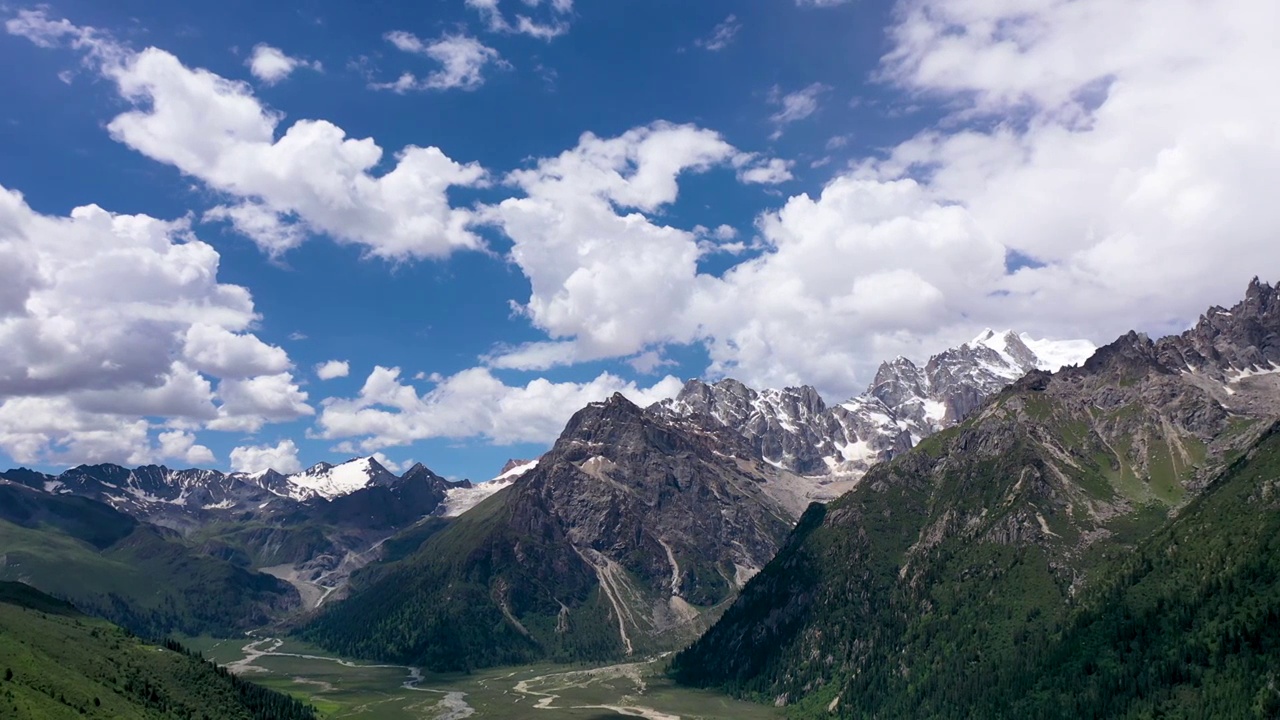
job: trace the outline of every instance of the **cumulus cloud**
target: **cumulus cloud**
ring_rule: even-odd
[[[420,395],[416,389],[402,381],[400,368],[375,367],[354,399],[327,399],[317,424],[321,437],[328,439],[358,438],[358,446],[364,453],[407,444],[423,439],[481,437],[499,445],[526,442],[550,443],[562,430],[570,416],[589,402],[602,400],[619,391],[638,404],[645,405],[675,395],[683,384],[669,375],[646,389],[607,373],[585,383],[556,383],[539,378],[523,386],[507,386],[486,368],[473,368],[439,380],[433,389]]]
[[[322,380],[329,380],[349,376],[349,364],[347,361],[331,360],[317,365],[315,369],[316,376]]]
[[[694,127],[658,123],[605,140],[587,132],[573,150],[539,161],[535,168],[512,172],[507,180],[521,189],[526,197],[507,199],[483,212],[514,241],[511,256],[532,283],[532,293],[522,312],[553,337],[575,337],[571,355],[566,347],[534,346],[535,358],[570,357],[579,360],[631,354],[649,343],[681,338],[693,340],[697,320],[689,317],[699,251],[696,238],[691,232],[651,222],[641,211],[652,212],[676,200],[678,175],[730,163],[739,153],[716,133]]]
[[[720,51],[732,43],[740,29],[741,25],[736,16],[731,14],[714,28],[708,37],[694,42],[697,46],[712,52]]]
[[[281,49],[265,44],[258,44],[254,48],[250,57],[246,62],[252,75],[265,84],[272,85],[283,80],[293,73],[297,68],[307,68],[317,71],[322,71],[322,65],[317,61],[311,61],[287,55]]]
[[[286,439],[273,446],[268,445],[254,446],[237,446],[230,453],[231,468],[233,472],[255,473],[271,469],[284,474],[299,472],[303,469],[297,455],[298,449],[292,440]]]
[[[965,339],[984,326],[1010,326],[1042,335],[1107,341],[1131,327],[1158,333],[1183,330],[1207,305],[1232,303],[1252,275],[1280,265],[1273,229],[1280,226],[1280,208],[1268,196],[1280,169],[1280,139],[1268,119],[1280,112],[1280,97],[1262,91],[1280,51],[1259,28],[1276,26],[1280,7],[1241,0],[1214,9],[1195,2],[1119,4],[1087,0],[1025,8],[975,1],[905,5],[879,75],[905,91],[946,105],[948,119],[840,175],[815,195],[799,194],[756,220],[762,250],[717,276],[697,272],[698,240],[708,235],[659,224],[653,219],[677,196],[679,175],[732,156],[722,149],[699,164],[690,148],[713,147],[704,131],[649,128],[608,142],[589,136],[576,148],[516,177],[529,197],[505,201],[492,213],[514,242],[512,257],[532,281],[527,316],[553,339],[500,354],[496,366],[532,368],[599,357],[639,357],[668,343],[702,342],[711,354],[711,375],[730,374],[761,386],[810,382],[836,398],[860,390],[881,358],[902,354],[918,356]],[[651,178],[646,202],[620,202],[626,176],[620,169]],[[792,121],[812,112],[813,105],[783,101],[778,121]]]
[[[225,219],[269,253],[278,254],[300,243],[307,233],[325,234],[340,242],[358,244],[371,255],[394,260],[444,256],[458,249],[479,249],[484,243],[470,229],[472,211],[450,206],[449,188],[485,185],[486,173],[479,165],[455,163],[436,147],[408,146],[399,152],[391,169],[376,176],[373,171],[384,163],[382,149],[370,138],[350,139],[342,129],[325,120],[299,120],[278,134],[283,115],[263,105],[246,84],[229,80],[209,71],[187,67],[174,55],[153,47],[135,53],[90,28],[80,28],[64,20],[52,21],[41,11],[29,11],[19,28],[9,22],[7,30],[46,44],[66,42],[85,50],[88,64],[115,84],[121,98],[134,106],[106,124],[111,137],[146,156],[173,166],[231,200],[207,214],[208,219]]]
[[[218,326],[200,323],[189,326],[185,334],[184,354],[197,370],[221,377],[243,378],[258,375],[279,373],[289,368],[291,364],[285,351],[278,347],[268,345],[253,335],[237,334]]]
[[[113,214],[95,205],[76,208],[65,218],[36,213],[19,193],[0,187],[0,343],[6,350],[0,357],[0,449],[19,462],[149,462],[175,459],[194,464],[209,454],[189,433],[151,435],[172,421],[194,428],[222,421],[245,424],[247,409],[259,400],[248,397],[234,402],[213,387],[248,382],[247,397],[262,377],[289,377],[290,360],[284,350],[262,341],[251,330],[258,317],[246,288],[218,282],[219,253],[193,235],[187,220],[165,221],[143,215]],[[312,411],[292,380],[284,383],[298,400],[291,413],[275,410],[268,419],[290,419]],[[253,424],[266,413],[252,411]]]
[[[1031,261],[991,286],[999,293],[972,307],[1004,325],[1036,322],[1055,335],[1083,331],[1102,341],[1133,326],[1159,332],[1180,330],[1210,303],[1231,303],[1252,275],[1280,265],[1275,237],[1280,211],[1268,189],[1280,174],[1280,140],[1270,119],[1280,112],[1280,96],[1258,90],[1267,87],[1280,50],[1263,30],[1280,22],[1280,5],[1240,0],[1210,5],[1192,1],[1111,3],[1099,0],[1047,4],[1031,9],[971,1],[910,5],[891,34],[895,45],[884,61],[883,77],[917,94],[953,102],[958,119],[979,119],[978,129],[927,132],[896,147],[888,158],[861,168],[878,179],[919,176],[933,198],[964,207],[973,230]]]
[[[510,21],[499,6],[500,0],[465,0],[466,6],[476,10],[490,32],[509,34],[521,34],[547,41],[551,40],[569,31],[568,17],[572,12],[574,0],[521,0],[525,6],[533,10],[546,9],[542,14],[545,19],[538,21],[527,15],[516,13]]]
[[[196,443],[195,435],[189,432],[178,430],[159,433],[157,437],[161,456],[179,459],[192,466],[206,466],[215,462],[215,456],[209,448]]]
[[[207,424],[209,428],[217,430],[256,432],[266,423],[285,421],[314,414],[314,409],[307,404],[308,394],[299,388],[291,373],[272,374],[243,379],[224,379],[218,385],[218,394],[222,400],[217,419]]]
[[[374,89],[386,89],[401,93],[417,90],[445,90],[452,89],[475,90],[484,84],[483,70],[489,66],[509,67],[496,50],[483,44],[475,38],[460,34],[445,34],[432,42],[425,42],[411,33],[403,31],[394,31],[386,34],[386,39],[402,51],[427,57],[439,63],[442,69],[421,78],[410,72],[403,73],[397,80],[386,83],[373,83]]]
[[[984,326],[1013,327],[1040,336],[1109,339],[1132,327],[1157,332],[1181,330],[1208,304],[1233,302],[1250,276],[1280,267],[1274,236],[1280,213],[1270,191],[1280,173],[1279,96],[1267,91],[1280,51],[1265,29],[1280,26],[1280,5],[1256,1],[1102,0],[1016,4],[971,0],[915,0],[899,5],[877,79],[918,103],[935,103],[945,120],[834,177],[821,191],[792,196],[756,219],[750,251],[723,273],[699,272],[699,260],[735,239],[665,219],[685,175],[722,167],[748,180],[778,180],[790,166],[739,151],[710,129],[654,123],[609,139],[586,133],[574,147],[505,177],[518,195],[471,213],[450,209],[444,195],[450,185],[484,182],[483,172],[402,196],[438,200],[418,228],[448,217],[463,234],[477,218],[501,229],[511,240],[510,257],[531,282],[518,308],[547,337],[518,347],[496,349],[490,368],[538,369],[602,358],[631,359],[637,368],[659,368],[667,344],[703,343],[711,356],[711,374],[732,374],[759,386],[807,382],[836,398],[862,389],[879,360],[901,353],[916,356],[965,339]],[[427,243],[367,230],[385,218],[361,203],[389,191],[372,172],[373,141],[351,141],[331,126],[326,140],[300,141],[323,123],[297,123],[276,141],[278,118],[238,85],[186,67],[157,50],[120,59],[116,80],[126,98],[140,98],[139,121],[112,122],[117,138],[230,194],[245,223],[290,247],[289,227],[320,228],[389,257],[430,256],[479,241]],[[458,373],[421,394],[389,368],[373,372],[358,397],[326,403],[317,426],[328,438],[358,438],[368,450],[434,437],[479,435],[501,443],[552,436],[592,384],[602,394],[623,382],[506,385],[485,368]],[[134,359],[129,373],[144,373],[153,387],[172,388],[147,399],[202,418],[236,378],[200,385],[196,356],[172,367],[163,353]],[[99,418],[63,400],[64,406],[14,409],[5,418],[29,417],[87,447],[108,441]],[[93,58],[109,57],[93,33],[29,15],[19,32],[39,43],[78,43]],[[778,130],[815,113],[826,87],[775,94]],[[300,150],[292,163],[319,162],[301,149],[328,148],[325,158],[356,157],[334,183],[323,162],[297,171],[275,158],[283,149]],[[28,281],[0,285],[0,314],[25,312]],[[171,136],[149,126],[179,107],[196,129]],[[0,270],[15,278],[36,277],[21,253],[0,254]],[[280,177],[268,182],[236,164],[242,152]],[[369,203],[399,219],[421,205]],[[43,363],[76,365],[79,356],[49,350]],[[566,409],[557,417],[533,413],[534,400]],[[499,0],[471,0],[480,13],[499,12]],[[67,380],[56,372],[22,380],[53,385]],[[117,438],[139,430],[125,422],[113,426]],[[298,408],[285,392],[277,406]],[[209,323],[243,335],[242,326]],[[206,108],[189,98],[217,100]]]

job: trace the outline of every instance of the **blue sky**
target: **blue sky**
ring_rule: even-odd
[[[1264,121],[1276,99],[1253,91],[1276,51],[1258,34],[1277,13],[1267,2],[1233,0],[1232,18],[1189,0],[1158,13],[1150,2],[1050,2],[1019,10],[993,0],[873,2],[794,0],[618,3],[595,0],[436,0],[420,3],[58,3],[3,7],[0,184],[9,195],[0,223],[0,279],[16,290],[0,299],[0,334],[15,351],[0,369],[0,460],[46,468],[96,461],[282,469],[379,451],[395,465],[416,459],[449,476],[489,478],[507,458],[539,455],[574,409],[619,389],[644,403],[671,394],[684,378],[734,376],[759,386],[813,383],[833,402],[862,389],[879,360],[901,353],[919,358],[993,326],[1102,342],[1133,326],[1156,333],[1183,329],[1210,303],[1231,303],[1253,274],[1276,276],[1273,205],[1260,194],[1280,166],[1274,133]],[[322,380],[317,367],[344,361],[347,374]]]

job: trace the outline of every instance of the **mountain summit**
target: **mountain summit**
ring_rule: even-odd
[[[1096,348],[1087,341],[1045,341],[1009,331],[1000,334],[988,329],[971,341],[932,356],[922,368],[903,356],[881,364],[867,391],[838,405],[827,406],[814,387],[805,386],[757,391],[731,378],[714,383],[690,380],[676,398],[658,403],[650,409],[676,418],[700,415],[741,433],[768,463],[803,476],[831,476],[830,480],[810,486],[810,500],[829,500],[847,489],[873,465],[905,452],[927,436],[961,421],[987,398],[1032,370],[1052,370],[1084,361]]]
[[[856,488],[827,506],[813,505],[774,560],[751,581],[718,623],[673,663],[681,680],[842,717],[1031,717],[1246,716],[1239,702],[1262,708],[1280,708],[1271,678],[1280,659],[1280,555],[1280,423],[1280,315],[1275,287],[1254,282],[1238,306],[1211,309],[1191,331],[1156,341],[1132,332],[1103,347],[1079,367],[1032,371],[970,412],[967,420],[868,472]]]
[[[573,416],[551,450],[533,466],[516,466],[509,486],[441,527],[423,528],[417,547],[353,575],[350,598],[330,608],[306,632],[308,638],[337,651],[448,670],[549,658],[559,660],[610,659],[681,646],[698,635],[774,553],[797,516],[767,490],[780,482],[778,469],[760,460],[741,436],[718,424],[681,421],[637,407],[619,394],[588,405]]]

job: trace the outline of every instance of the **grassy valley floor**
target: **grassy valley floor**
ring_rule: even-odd
[[[651,720],[690,720],[720,718],[755,720],[783,717],[779,709],[734,700],[716,693],[677,687],[664,676],[664,658],[649,658],[630,663],[605,666],[538,665],[483,670],[469,674],[424,674],[415,668],[348,661],[299,642],[269,638],[214,639],[190,638],[183,643],[256,683],[291,694],[316,706],[324,718],[362,718],[372,720],[441,720],[529,718],[600,720],[621,717],[639,717]]]

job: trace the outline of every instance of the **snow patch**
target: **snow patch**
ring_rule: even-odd
[[[471,509],[499,491],[513,484],[515,478],[501,480],[497,479],[475,484],[472,488],[452,488],[446,491],[446,497],[441,504],[443,517],[456,517]]]
[[[946,407],[944,403],[934,400],[925,400],[923,403],[925,417],[930,420],[936,423],[941,423],[945,417],[946,413]]]
[[[1253,377],[1280,373],[1280,367],[1273,362],[1268,367],[1243,369],[1228,374],[1226,379],[1228,384],[1236,384],[1246,379]]]
[[[443,517],[455,517],[464,513],[499,491],[513,484],[517,478],[528,472],[537,466],[539,460],[535,460],[517,466],[488,481],[479,483],[470,488],[452,488],[446,491],[446,496],[441,505],[443,509],[442,513]]]

